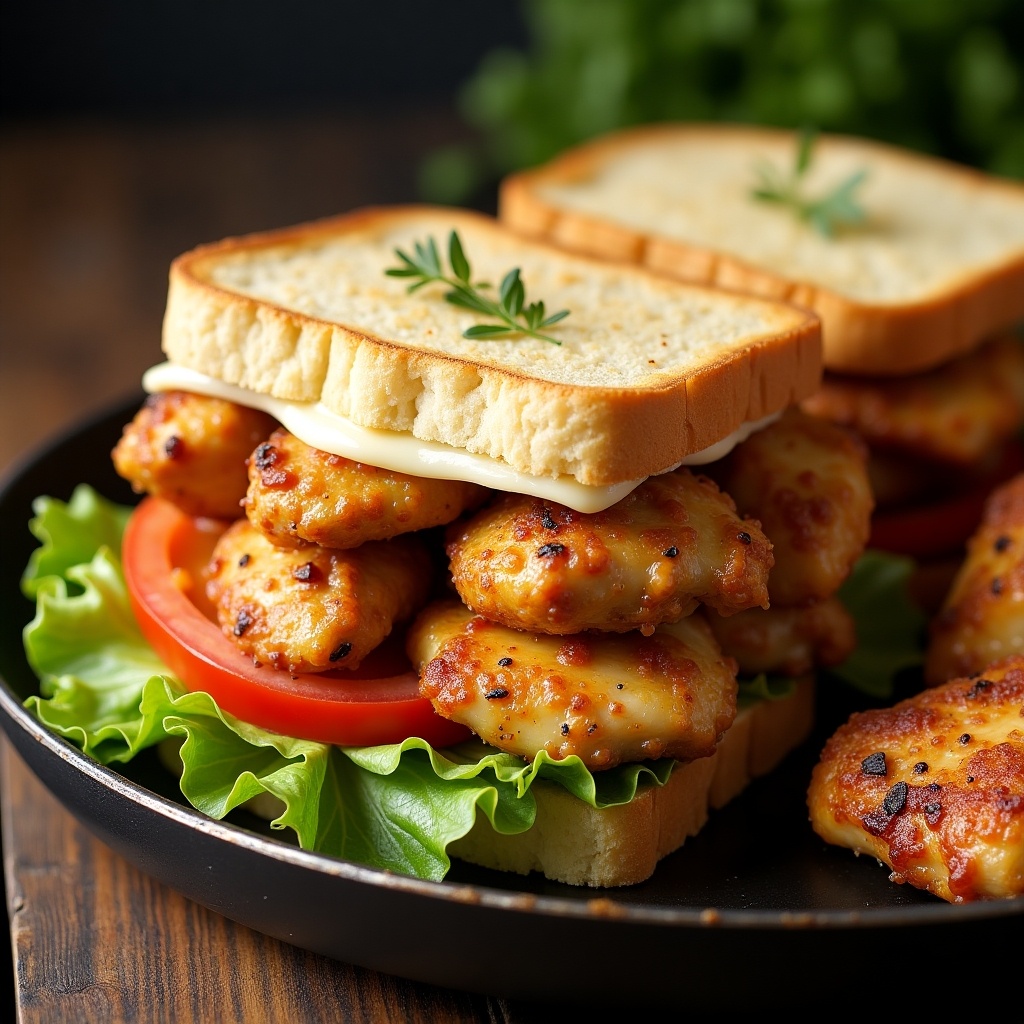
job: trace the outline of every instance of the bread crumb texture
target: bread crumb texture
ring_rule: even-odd
[[[826,367],[849,372],[888,374],[910,372],[937,364],[1024,316],[1024,185],[862,138],[820,136],[799,192],[810,199],[828,195],[855,172],[866,173],[855,197],[867,216],[861,224],[842,226],[828,238],[785,206],[755,199],[759,166],[770,165],[783,177],[790,175],[798,146],[794,132],[748,126],[676,124],[626,129],[583,144],[538,168],[512,175],[501,185],[501,219],[515,229],[591,255],[630,260],[679,277],[787,299],[817,310],[823,321]]]
[[[717,250],[742,254],[749,262],[785,268],[788,275],[812,280],[865,302],[898,304],[923,299],[955,286],[963,276],[1024,255],[1024,189],[965,171],[955,173],[947,165],[893,153],[857,140],[830,138],[819,143],[803,184],[807,196],[822,196],[859,170],[867,174],[856,194],[868,217],[865,223],[827,238],[781,206],[754,199],[757,165],[767,163],[788,175],[796,152],[791,136],[777,133],[717,135],[712,146],[700,133],[672,135],[654,135],[606,154],[585,179],[548,182],[538,188],[539,196],[566,209],[613,217],[617,209],[633,228]]]
[[[405,207],[362,211],[334,220],[203,247],[179,258],[172,267],[163,348],[171,360],[237,385],[291,400],[316,401],[362,425],[400,431],[503,459],[520,471],[546,476],[569,474],[589,484],[613,483],[658,472],[716,441],[745,421],[768,415],[813,392],[820,381],[820,330],[815,316],[795,306],[681,283],[636,267],[570,255],[553,247],[524,241],[483,215],[441,208]],[[434,283],[408,295],[408,279],[386,277],[385,270],[398,264],[395,249],[411,252],[416,242],[433,236],[444,254],[451,230],[458,230],[476,282],[498,285],[508,270],[520,268],[528,302],[543,299],[548,313],[567,308],[571,314],[549,332],[561,345],[521,335],[488,341],[463,339],[465,329],[494,319],[444,302],[445,285]]]

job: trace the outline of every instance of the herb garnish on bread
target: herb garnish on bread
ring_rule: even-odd
[[[602,485],[634,480],[669,468],[742,426],[780,411],[814,391],[820,379],[820,332],[815,318],[795,306],[697,287],[685,287],[639,269],[565,254],[550,246],[526,242],[489,218],[462,210],[406,208],[365,211],[328,221],[198,248],[172,264],[163,345],[169,361],[254,392],[289,401],[316,402],[364,427],[403,432],[503,461],[519,472],[540,476],[568,475],[585,484]],[[479,320],[476,314],[443,301],[444,285],[435,284],[408,296],[402,282],[385,276],[395,253],[426,235],[446,236],[456,227],[480,277],[499,281],[513,265],[551,308],[573,310],[559,326],[560,347],[531,338],[466,339],[463,334]]]
[[[814,196],[863,170],[857,198],[865,218],[825,236],[781,205],[764,203],[750,193],[759,163],[789,167],[800,142],[795,131],[748,126],[681,123],[627,129],[586,142],[539,167],[509,176],[500,187],[501,220],[526,236],[550,240],[578,252],[634,262],[677,277],[785,299],[815,309],[822,318],[826,368],[837,372],[889,375],[925,370],[973,348],[980,338],[1024,318],[1024,185],[870,140],[820,135],[801,184]]]
[[[812,505],[822,522],[800,541],[835,558],[835,587],[862,551],[870,507],[862,453],[841,428],[813,426],[793,406],[821,381],[818,318],[798,306],[697,286],[524,241],[491,219],[456,209],[403,207],[361,211],[341,218],[202,247],[177,259],[172,268],[162,347],[169,362],[145,376],[151,395],[114,451],[115,466],[145,497],[130,517],[121,549],[129,601],[151,647],[146,669],[121,692],[123,721],[147,709],[143,745],[181,735],[182,791],[199,807],[218,816],[257,795],[305,846],[398,871],[443,878],[451,853],[509,871],[535,869],[570,883],[606,886],[640,882],[716,808],[777,762],[810,728],[815,667],[850,650],[843,612],[832,636],[805,635],[799,616],[771,616],[771,570],[797,540],[786,529],[769,538],[758,521],[758,496],[742,509],[711,475],[721,456],[750,436],[781,441],[771,467],[789,509]],[[422,238],[450,238],[454,231],[474,281],[501,281],[515,267],[525,292],[572,314],[556,323],[560,345],[516,331],[505,337],[467,337],[480,313],[446,301],[444,281],[415,289],[386,272]],[[753,630],[740,630],[724,651],[709,618],[762,611],[792,678],[775,700],[747,705],[736,677],[764,651]],[[234,522],[203,520],[212,454],[230,451],[244,472]],[[39,716],[106,756],[131,756],[55,699],[35,702]],[[47,696],[60,673],[50,618],[30,638]],[[389,637],[371,652],[367,638],[383,631]],[[598,843],[606,857],[580,857]],[[50,502],[42,517],[65,515]]]

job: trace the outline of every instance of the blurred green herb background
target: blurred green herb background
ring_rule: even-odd
[[[543,161],[567,146],[620,126],[668,120],[707,120],[802,126],[879,138],[1012,177],[1024,178],[1024,0],[520,0],[530,42],[524,51],[501,49],[489,52],[459,93],[460,112],[474,131],[475,141],[434,151],[421,169],[420,188],[425,198],[440,202],[462,202],[490,188],[505,173]]]

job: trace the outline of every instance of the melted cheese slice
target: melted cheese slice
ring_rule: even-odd
[[[408,433],[365,427],[325,408],[322,403],[286,400],[248,390],[169,362],[150,368],[143,376],[143,388],[148,392],[181,390],[218,398],[267,412],[298,438],[314,448],[377,467],[416,476],[474,482],[493,489],[525,494],[562,504],[584,514],[606,509],[630,493],[644,478],[607,486],[585,485],[571,477],[539,477],[517,471],[500,460],[441,443],[419,439]],[[701,465],[722,457],[747,436],[777,418],[777,414],[744,426],[716,444],[686,458],[680,465]]]

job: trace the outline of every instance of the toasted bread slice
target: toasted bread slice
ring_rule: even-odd
[[[805,676],[789,696],[776,700],[763,700],[739,709],[736,719],[712,756],[678,764],[664,787],[652,786],[638,793],[629,804],[595,810],[554,783],[539,781],[531,788],[537,799],[537,816],[534,826],[523,834],[503,835],[495,832],[486,818],[480,817],[470,833],[450,845],[448,853],[473,863],[522,874],[537,871],[550,879],[576,885],[614,887],[639,883],[650,877],[659,861],[701,830],[712,813],[740,794],[752,780],[768,773],[809,735],[813,722],[815,684],[812,676]]]
[[[821,381],[820,326],[814,314],[786,303],[683,284],[640,268],[571,255],[556,247],[524,240],[491,218],[461,210],[426,207],[376,208],[295,228],[225,241],[186,253],[172,264],[162,347],[171,361],[256,392],[322,405],[364,426],[404,432],[503,460],[518,471],[538,476],[572,476],[584,484],[612,485],[660,472],[727,436],[746,422],[758,420],[812,394]],[[408,280],[386,276],[385,269],[399,265],[395,249],[413,253],[415,244],[434,237],[443,253],[452,229],[459,233],[476,281],[500,282],[511,268],[520,268],[528,302],[543,300],[549,313],[568,308],[569,316],[546,332],[561,344],[520,335],[492,340],[467,340],[464,330],[495,318],[449,305],[439,282],[408,294]]]
[[[864,222],[827,237],[782,205],[756,200],[759,165],[770,164],[784,177],[792,171],[798,136],[788,131],[729,125],[671,124],[619,131],[582,145],[537,168],[507,177],[500,190],[500,218],[525,236],[547,239],[574,251],[641,264],[684,280],[721,285],[812,307],[822,318],[826,369],[891,376],[926,369],[969,350],[990,333],[1024,318],[1024,185],[867,140],[837,136],[819,137],[802,187],[810,198],[821,198],[859,170],[867,174],[856,195],[866,214]]]

